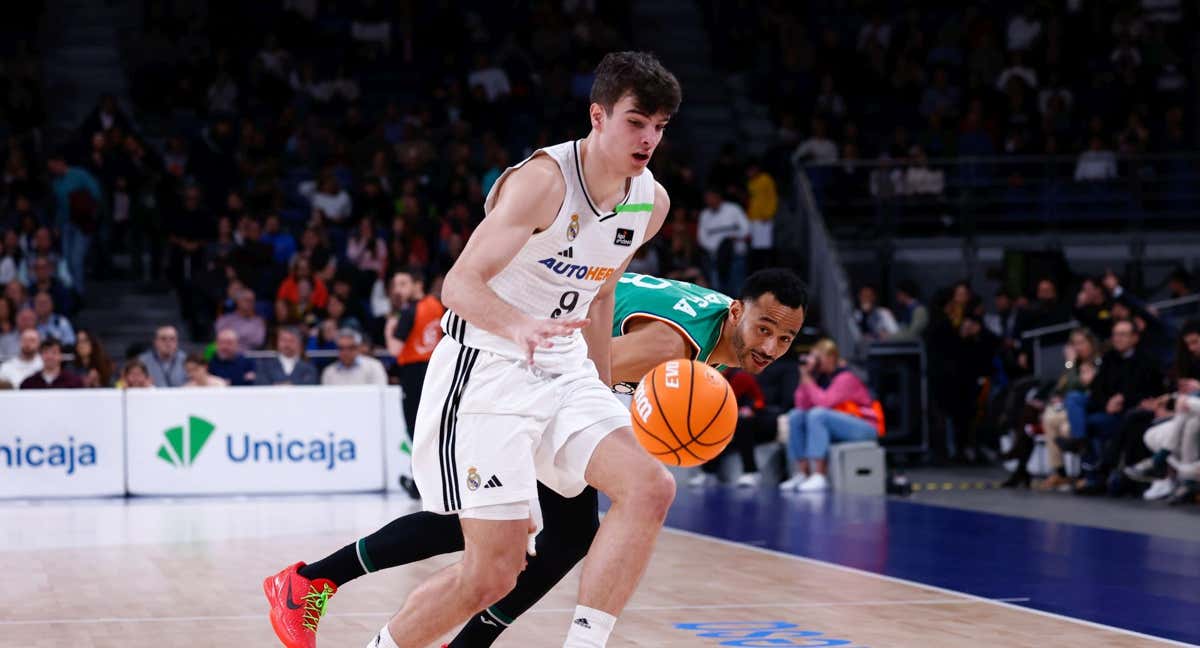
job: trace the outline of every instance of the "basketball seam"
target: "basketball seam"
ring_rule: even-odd
[[[653,381],[653,376],[657,371],[657,367],[652,374],[651,379],[651,383],[654,393],[655,403],[658,407],[662,419],[667,426],[668,430],[679,445],[677,450],[683,450],[703,463],[706,460],[688,449],[687,444],[675,433],[671,424],[665,412],[662,408],[655,383]],[[689,436],[690,434],[690,424],[689,427]],[[678,452],[676,454],[678,459]]]
[[[716,420],[722,411],[724,404],[728,399],[731,389],[727,387],[723,395],[723,399],[710,420],[699,433],[702,436]],[[717,445],[732,436],[732,432],[728,435],[719,441],[708,444],[705,443],[696,439],[696,442],[702,445]]]
[[[677,449],[667,442],[651,432],[647,426],[641,425],[642,429],[645,430],[646,434],[657,441],[675,455],[676,465],[683,465]],[[658,406],[661,417],[667,425],[669,431],[674,435],[669,422],[661,408],[661,404],[659,404],[656,390],[654,388],[654,378],[657,372],[657,366],[649,376],[643,379],[643,382],[649,381],[651,386],[651,391],[655,391],[655,401]]]
[[[668,449],[660,452],[651,451],[647,449],[647,452],[653,456],[660,457],[664,457],[669,454],[676,454],[675,466],[681,466],[682,464],[678,457],[678,453],[672,448],[648,430],[641,422],[634,418],[634,426],[647,436],[653,439]]]

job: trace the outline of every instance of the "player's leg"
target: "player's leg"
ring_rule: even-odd
[[[675,493],[675,481],[663,465],[651,457],[637,442],[630,427],[624,426],[607,435],[593,450],[585,472],[587,482],[609,497],[612,504],[601,524],[584,563],[576,613],[564,646],[568,648],[604,646],[616,620],[636,588],[647,566],[660,530]]]
[[[481,518],[463,517],[461,521],[465,543],[463,560],[439,572],[412,592],[401,609],[380,632],[374,641],[382,648],[425,648],[468,618],[472,613],[497,601],[512,589],[524,564],[526,543],[528,534],[529,504],[507,504],[472,510],[463,514],[487,516]]]
[[[475,614],[449,645],[450,648],[485,648],[492,645],[505,629],[518,617],[523,614],[555,586],[586,555],[599,525],[597,491],[589,487],[576,497],[566,498],[539,483],[538,494],[545,527],[537,538],[537,554],[529,559],[513,590],[495,604]]]
[[[334,583],[339,588],[348,582],[366,574],[423,560],[435,556],[464,550],[464,543],[460,523],[457,516],[421,511],[397,518],[375,532],[352,543],[317,561],[299,568],[298,573],[309,580],[326,579]]]

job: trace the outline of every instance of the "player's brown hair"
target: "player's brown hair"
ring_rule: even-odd
[[[664,112],[672,115],[677,111],[681,101],[681,89],[677,78],[663,66],[654,54],[646,52],[624,51],[607,53],[595,70],[595,75],[590,94],[590,101],[603,107],[608,115],[612,114],[613,106],[627,94],[632,94],[637,108],[650,116]]]

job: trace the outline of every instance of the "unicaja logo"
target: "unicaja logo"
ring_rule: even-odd
[[[191,466],[195,458],[204,448],[215,428],[211,422],[195,416],[189,416],[186,428],[181,426],[168,429],[164,433],[165,441],[158,450],[157,457],[177,467],[184,467]]]

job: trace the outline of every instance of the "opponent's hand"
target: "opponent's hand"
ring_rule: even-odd
[[[511,338],[522,348],[526,351],[526,358],[529,365],[534,365],[534,354],[537,349],[544,349],[554,347],[553,338],[568,336],[574,331],[585,327],[589,324],[590,320],[586,318],[577,320],[561,320],[529,318],[515,325]]]

